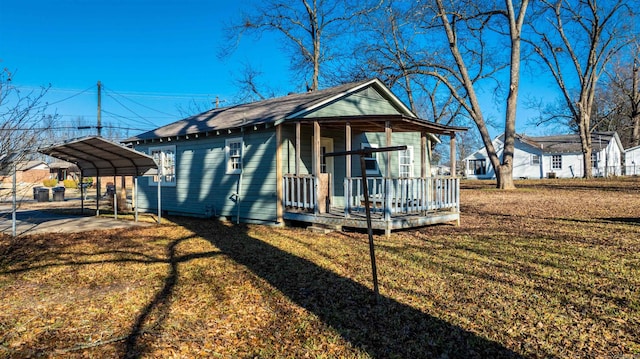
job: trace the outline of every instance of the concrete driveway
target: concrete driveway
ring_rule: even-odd
[[[17,235],[42,233],[67,233],[107,229],[124,228],[154,225],[150,223],[136,222],[128,220],[116,220],[112,218],[107,218],[92,216],[83,216],[63,214],[34,209],[26,209],[16,211],[16,231]],[[11,208],[4,205],[0,206],[0,232],[11,235],[12,231],[12,217]]]

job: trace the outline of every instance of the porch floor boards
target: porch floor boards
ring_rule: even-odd
[[[384,212],[373,210],[371,214],[372,228],[378,230],[392,230],[412,228],[436,224],[454,222],[459,223],[460,215],[459,211],[448,210],[444,210],[429,212],[423,215],[417,214],[396,214],[392,215],[389,222],[384,222]],[[332,207],[329,212],[316,215],[314,213],[299,211],[286,210],[284,214],[284,219],[309,223],[313,225],[317,224],[334,227],[338,229],[345,227],[367,229],[366,216],[365,211],[355,211],[350,213],[349,217],[345,217],[344,208]]]

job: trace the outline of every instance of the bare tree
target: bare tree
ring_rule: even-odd
[[[599,130],[616,130],[620,136],[624,147],[634,147],[640,145],[640,57],[640,46],[636,45],[630,48],[631,57],[625,56],[620,60],[612,64],[611,68],[607,72],[596,102],[596,110],[598,117],[598,123],[595,127]]]
[[[467,1],[449,2],[445,5],[444,0],[435,0],[434,14],[426,6],[419,11],[427,20],[432,14],[436,22],[425,22],[425,29],[442,31],[446,40],[445,49],[434,51],[432,62],[424,73],[441,81],[467,114],[475,123],[497,177],[497,187],[503,189],[515,188],[512,175],[515,140],[515,123],[520,74],[522,31],[529,0],[522,0],[515,6],[513,0],[505,0],[501,7],[498,3]],[[498,157],[497,151],[492,142],[477,92],[481,85],[486,85],[487,79],[493,79],[503,69],[509,70],[504,127],[504,146],[502,158]],[[506,43],[491,48],[488,44],[488,35],[506,38]],[[501,48],[509,53],[504,55]]]
[[[287,40],[282,44],[291,54],[291,69],[298,75],[308,91],[318,90],[322,75],[321,68],[323,64],[333,59],[335,51],[339,48],[337,38],[346,34],[351,20],[370,11],[369,6],[364,6],[362,1],[353,3],[349,0],[296,0],[292,1],[274,0],[268,0],[259,3],[249,12],[243,14],[241,20],[227,27],[228,46],[221,49],[222,58],[233,52],[243,34],[247,33],[259,36],[264,31],[273,32],[282,36]]]
[[[631,43],[633,10],[638,8],[638,0],[617,0],[613,1],[583,0],[541,0],[544,10],[539,16],[538,21],[532,22],[531,30],[535,37],[528,40],[535,46],[535,51],[555,80],[565,104],[580,134],[583,157],[584,178],[592,177],[591,151],[591,133],[595,128],[593,121],[597,84],[602,74],[616,54]]]
[[[355,47],[353,58],[357,60],[349,65],[358,68],[355,79],[363,78],[378,77],[397,93],[406,98],[413,112],[436,123],[450,124],[460,115],[461,107],[440,80],[428,76],[424,76],[432,59],[428,48],[424,48],[421,43],[426,35],[424,30],[419,27],[420,15],[412,9],[403,8],[403,3],[390,0],[373,16],[365,18],[366,22],[360,25],[362,35],[360,45]],[[343,78],[354,78],[348,72]]]
[[[45,115],[46,105],[42,103],[43,98],[47,92],[48,88],[43,88],[25,93],[12,84],[12,74],[6,67],[0,74],[0,157],[15,154],[12,158],[14,162],[25,160],[32,156],[42,139],[41,135],[46,132],[47,124],[56,115]]]

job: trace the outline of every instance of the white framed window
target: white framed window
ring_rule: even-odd
[[[552,158],[552,169],[562,169],[562,156],[560,155],[553,155]]]
[[[150,154],[159,166],[159,173],[150,180],[148,184],[156,186],[160,182],[162,186],[176,186],[176,148],[174,144],[169,146],[150,147],[149,150]]]
[[[407,149],[405,150],[398,151],[399,167],[399,177],[404,178],[408,178],[413,177],[414,173],[414,153],[413,146],[407,146]]]
[[[369,156],[364,157],[365,161],[365,167],[367,175],[380,175],[380,170],[378,164],[378,152],[374,152]],[[363,143],[361,146],[362,149],[369,148],[376,148],[380,147],[376,144]]]
[[[534,154],[531,155],[531,159],[530,161],[531,165],[540,165],[540,155]]]
[[[242,138],[238,137],[239,138],[231,138],[225,140],[225,147],[226,169],[226,174],[240,174],[242,170],[243,143]]]

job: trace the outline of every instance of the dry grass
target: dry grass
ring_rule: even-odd
[[[385,357],[631,357],[640,355],[640,178],[611,180],[521,181],[517,191],[503,192],[492,189],[491,182],[465,182],[462,187],[462,226],[443,225],[395,233],[390,238],[375,237],[382,300],[376,305],[373,300],[367,238],[363,233],[314,234],[298,229],[283,229],[260,226],[236,226],[205,220],[173,218],[174,223],[158,227],[61,235],[37,235],[18,238],[0,237],[0,357],[345,357],[350,358]]]

